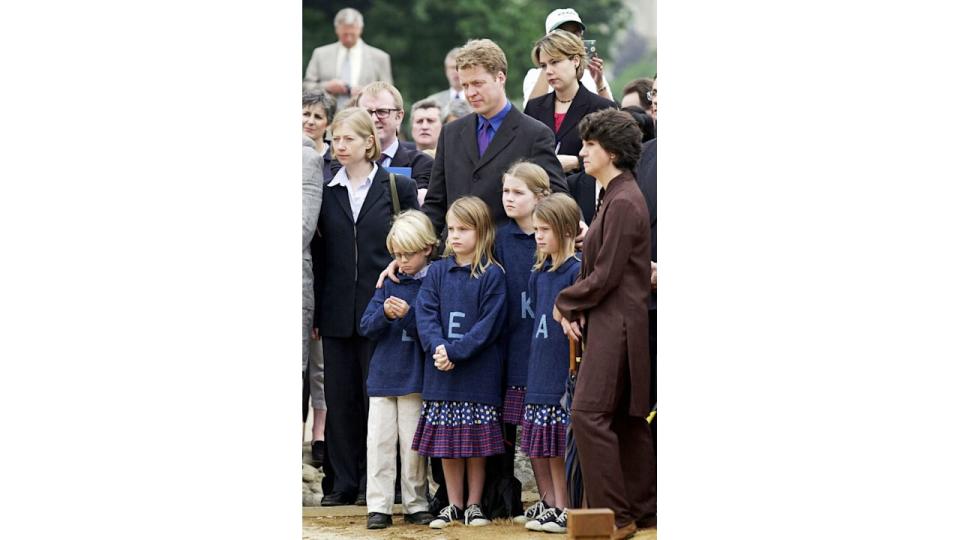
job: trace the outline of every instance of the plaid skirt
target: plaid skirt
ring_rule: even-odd
[[[525,406],[522,422],[521,449],[529,458],[565,457],[566,432],[570,423],[570,415],[561,405],[529,404]]]
[[[506,424],[520,425],[523,415],[523,405],[526,387],[524,386],[509,386],[504,397],[503,416],[503,422]]]
[[[496,406],[470,402],[444,401],[424,401],[421,414],[411,447],[420,455],[438,458],[455,458],[486,457],[504,452],[504,442],[500,422],[500,410]]]

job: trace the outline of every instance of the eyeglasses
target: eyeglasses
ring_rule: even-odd
[[[371,116],[375,116],[382,120],[388,117],[392,111],[393,112],[399,111],[402,109],[394,108],[389,109],[367,109],[367,111]]]
[[[652,101],[657,95],[657,91],[658,90],[654,89],[646,92],[646,96],[649,101]]]

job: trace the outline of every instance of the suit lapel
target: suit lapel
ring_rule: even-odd
[[[393,166],[400,167],[407,167],[412,160],[410,159],[408,154],[409,150],[405,148],[402,144],[399,144],[394,156],[390,164],[392,168]]]
[[[587,96],[583,93],[589,92],[581,83],[578,90],[573,100],[556,135],[556,140],[561,141],[568,131],[575,127],[583,117],[587,107]],[[549,125],[553,126],[552,119]]]
[[[372,64],[372,59],[367,45],[364,43],[361,53],[361,68],[358,74],[358,81],[371,81],[377,79],[374,75],[375,68]]]
[[[353,222],[353,215],[349,200],[349,196],[347,188],[342,186],[332,186],[330,190],[344,212],[350,222]]]
[[[506,117],[501,124],[494,137],[483,155],[474,169],[478,169],[488,163],[499,153],[508,147],[515,137],[515,131],[518,127],[518,123],[515,114],[523,114],[517,112],[512,106]],[[474,129],[474,142],[476,139],[476,132]]]
[[[475,169],[480,158],[479,155],[476,132],[479,119],[478,115],[474,112],[473,117],[473,121],[464,122],[460,134],[460,138],[462,146],[466,151],[467,156],[470,160],[470,166]]]
[[[378,170],[373,180],[357,218],[358,225],[366,214],[389,189],[384,185],[389,181],[389,173],[381,166]]]

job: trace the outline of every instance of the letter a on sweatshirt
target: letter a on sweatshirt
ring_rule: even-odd
[[[535,336],[535,338],[539,338],[542,331],[544,339],[548,338],[547,323],[545,314],[543,314],[540,319]]]

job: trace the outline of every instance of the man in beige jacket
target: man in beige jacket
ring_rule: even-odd
[[[371,82],[378,81],[393,82],[390,57],[388,53],[366,44],[361,38],[363,27],[363,15],[353,8],[344,8],[337,13],[334,20],[335,31],[338,37],[337,42],[314,49],[306,73],[303,84],[303,90],[323,89],[338,99],[338,109],[343,108],[352,96],[358,94],[362,87]]]

